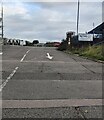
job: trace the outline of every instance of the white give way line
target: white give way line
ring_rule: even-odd
[[[46,57],[51,60],[52,58],[53,60],[53,56],[50,56],[50,54],[48,52]]]
[[[30,50],[28,50],[25,54],[20,61],[21,63],[25,58],[27,54],[28,54]]]
[[[5,87],[8,82],[8,80],[10,80],[14,75],[18,69],[18,68],[17,66],[7,78],[5,82],[1,85],[0,86],[0,93],[4,87]]]

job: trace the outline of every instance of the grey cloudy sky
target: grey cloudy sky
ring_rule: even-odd
[[[12,38],[16,38],[33,41],[34,39],[38,39],[40,42],[53,41],[59,41],[66,37],[66,32],[71,31],[75,31],[76,33],[76,24],[77,6],[77,2],[4,2],[4,23],[5,37]],[[102,3],[100,2],[81,2],[80,5],[80,12],[79,31],[82,33],[87,32],[93,28],[93,21],[95,25],[95,27],[101,23],[102,21]]]

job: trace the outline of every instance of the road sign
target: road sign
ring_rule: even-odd
[[[78,40],[81,41],[93,41],[93,35],[91,34],[79,33],[78,36]]]

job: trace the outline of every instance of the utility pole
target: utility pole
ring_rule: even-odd
[[[79,0],[78,0],[78,4],[77,11],[77,36],[78,46],[78,48],[80,44],[78,40],[79,38],[78,34],[79,32],[79,4],[80,4]]]
[[[95,25],[93,21],[93,45],[94,43],[94,29]]]
[[[1,1],[1,9],[0,13],[1,11],[0,16],[0,27],[1,31],[0,35],[3,40],[4,35],[4,31],[3,26],[4,28],[3,23],[3,3]]]
[[[79,0],[78,0],[78,4],[77,15],[77,36],[79,32],[79,7],[80,3]]]
[[[2,34],[1,35],[3,40],[4,35],[4,31],[3,18],[3,2],[1,5],[1,10],[2,8],[1,13],[2,23],[1,27],[2,31]]]

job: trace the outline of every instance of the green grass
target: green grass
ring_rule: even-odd
[[[75,54],[79,54],[81,56],[85,56],[86,57],[95,59],[104,61],[104,53],[103,55],[104,51],[103,53],[104,50],[103,49],[104,45],[100,45],[96,46],[92,46],[84,48],[78,48],[80,49],[76,48],[78,49],[75,48],[71,49],[70,52]]]

